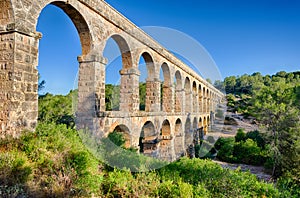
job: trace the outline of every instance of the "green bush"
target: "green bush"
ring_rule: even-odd
[[[72,106],[74,102],[73,101],[74,97],[77,95],[77,91],[70,91],[70,93],[69,94],[65,96],[61,95],[56,95],[48,94],[48,93],[45,95],[39,96],[39,102],[38,106],[39,106],[38,119],[40,122],[53,123],[51,122],[58,124],[64,124],[71,128],[74,128],[75,124],[74,111]]]
[[[1,152],[0,155],[0,185],[13,185],[23,184],[27,182],[30,178],[32,171],[31,165],[28,159],[24,153],[19,153],[15,150],[10,151],[12,152]]]
[[[235,140],[234,138],[224,138],[222,137],[218,139],[215,145],[215,147],[218,151],[217,156],[217,158],[223,161],[230,162],[236,162],[236,157],[232,154],[234,154],[234,150]]]
[[[234,146],[234,150],[233,154],[236,158],[237,162],[242,163],[256,165],[263,165],[264,161],[264,159],[261,155],[261,151],[260,147],[257,146],[256,141],[255,143],[252,139],[248,139],[244,142],[245,141],[237,142]]]
[[[272,185],[257,181],[256,177],[248,173],[244,173],[224,169],[220,166],[210,161],[197,159],[191,159],[183,158],[164,167],[159,170],[143,173],[133,173],[127,170],[114,170],[106,169],[84,146],[75,130],[68,128],[64,125],[46,124],[38,124],[36,132],[32,133],[26,133],[19,139],[12,139],[0,144],[0,148],[5,151],[0,153],[0,190],[1,196],[9,197],[13,196],[34,197],[89,197],[93,196],[104,197],[219,197],[278,197],[278,191]],[[234,142],[234,137],[229,140],[223,140],[223,147]],[[140,162],[145,165],[145,160]]]
[[[281,193],[281,197],[290,198],[299,198],[300,196],[300,183],[299,179],[298,179],[293,175],[288,172],[284,174],[286,175],[279,178],[276,183],[276,187],[278,188]]]
[[[246,139],[251,139],[256,142],[259,147],[264,149],[265,147],[266,142],[265,141],[262,135],[259,131],[255,130],[256,131],[251,131],[246,134]]]
[[[112,171],[108,172],[106,177],[102,185],[101,189],[103,196],[108,197],[136,197],[140,196],[145,197],[158,197],[160,181],[159,177],[154,172],[144,173],[139,173],[133,174],[127,170],[119,170],[115,169]]]
[[[125,144],[125,140],[124,136],[122,132],[117,132],[115,131],[111,133],[108,135],[109,140],[111,141],[116,145],[120,147],[124,145]]]
[[[238,132],[234,138],[224,138],[222,137],[218,139],[214,146],[218,150],[217,157],[219,159],[226,162],[237,163],[242,163],[254,165],[266,165],[266,167],[271,167],[272,163],[272,156],[270,156],[270,152],[265,147],[265,145],[263,145],[264,148],[258,146],[256,140],[262,143],[259,135],[257,132],[250,133],[249,137],[254,137],[253,135],[254,133],[256,138],[247,138],[247,134],[244,133],[242,129],[239,129]]]
[[[193,186],[187,183],[183,182],[179,180],[180,181],[167,180],[169,181],[163,181],[159,186],[158,192],[159,196],[163,198],[180,197],[184,197],[188,198],[193,197]]]
[[[233,171],[226,169],[220,168],[222,167],[210,161],[198,159],[197,158],[191,159],[183,158],[178,161],[174,163],[172,163],[158,171],[158,172],[164,181],[177,181],[181,179],[181,181],[190,184],[194,186],[194,190],[193,194],[195,195],[200,192],[197,189],[198,186],[203,191],[203,195],[199,197],[279,197],[279,192],[271,184],[267,184],[262,182],[258,182],[257,178],[253,175],[249,173],[243,173],[239,171]]]
[[[53,123],[39,123],[35,132],[24,132],[22,136],[18,139],[4,140],[6,145],[3,144],[2,146],[7,148],[5,153],[0,153],[0,190],[1,191],[3,185],[9,186],[5,189],[11,189],[10,192],[14,189],[26,194],[29,197],[67,197],[75,195],[79,196],[88,196],[94,193],[99,193],[99,189],[104,175],[99,170],[99,161],[86,150],[75,130],[69,128],[65,125],[57,125]],[[15,145],[12,149],[10,145]],[[2,184],[1,181],[7,182]],[[1,165],[2,163],[6,165]]]
[[[238,142],[245,141],[246,137],[246,132],[245,134],[244,129],[239,128],[237,131],[236,135],[235,136],[235,142]]]

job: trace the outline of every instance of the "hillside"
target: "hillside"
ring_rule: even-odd
[[[248,172],[242,172],[239,168],[235,170],[224,169],[207,158],[212,156],[190,159],[184,157],[159,169],[141,173],[135,173],[128,170],[118,170],[106,164],[105,154],[100,156],[96,155],[84,145],[74,125],[74,119],[72,111],[72,101],[76,92],[71,92],[67,96],[63,96],[47,94],[39,97],[39,123],[35,132],[27,131],[19,138],[6,137],[0,141],[0,197],[300,197],[299,161],[300,137],[299,118],[300,102],[300,77],[299,72],[289,73],[281,72],[272,76],[263,76],[258,73],[236,77],[228,77],[222,82],[214,83],[220,88],[224,88],[229,93],[227,97],[230,117],[236,114],[255,122],[259,131],[237,129],[235,136],[228,139],[221,138],[216,142],[207,136],[206,141],[202,141],[202,146],[214,143],[213,148],[218,151],[217,157],[223,160],[246,163],[267,163],[273,175],[272,183],[268,183],[258,180],[255,175]],[[107,138],[123,148],[124,140],[121,134],[114,134]],[[146,158],[135,154],[136,150],[130,149],[134,157],[126,161],[135,161],[142,162]],[[110,150],[113,159],[120,159],[120,153]],[[199,157],[204,147],[194,149]],[[227,120],[226,115],[217,115],[218,119]],[[237,123],[242,122],[239,118],[235,118]],[[101,151],[101,145],[97,145],[97,149]]]

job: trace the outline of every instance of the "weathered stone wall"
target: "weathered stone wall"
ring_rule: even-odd
[[[13,22],[13,11],[11,2],[8,0],[1,0],[0,3],[0,8],[3,8],[1,9],[0,10],[0,22],[1,26],[0,27],[0,31],[4,31],[5,29],[6,28],[1,25],[5,24],[9,24]]]
[[[2,136],[8,134],[13,135],[17,135],[20,130],[25,128],[30,129],[34,129],[37,121],[37,92],[38,74],[35,65],[37,65],[38,46],[39,34],[34,37],[29,36],[15,32],[7,32],[0,35],[0,66],[0,87],[1,85],[0,98],[1,102],[0,109],[1,111],[0,116],[1,134]]]
[[[10,127],[9,124],[9,116],[11,107],[11,103],[13,88],[13,68],[14,54],[13,56],[14,48],[14,35],[12,34],[0,34],[0,135],[3,136],[12,132]]]

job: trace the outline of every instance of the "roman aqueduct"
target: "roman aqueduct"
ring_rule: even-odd
[[[37,123],[38,109],[38,73],[37,69],[39,40],[42,38],[42,34],[36,31],[38,17],[45,6],[52,4],[60,8],[68,15],[75,25],[79,35],[82,49],[82,54],[78,57],[79,67],[78,98],[78,109],[76,115],[76,125],[78,129],[88,129],[96,133],[100,132],[106,134],[115,130],[121,131],[127,134],[127,144],[136,147],[140,147],[141,152],[167,160],[171,160],[180,155],[193,140],[193,132],[202,126],[205,132],[213,119],[216,106],[223,100],[224,95],[176,57],[161,46],[154,40],[104,1],[100,0],[0,0],[0,135],[5,136],[9,134],[17,136],[25,129],[34,130]],[[105,67],[107,61],[103,54],[106,42],[110,37],[118,44],[122,57],[122,64],[120,90],[120,111],[105,111]],[[146,93],[146,106],[144,111],[139,110],[139,80],[140,72],[138,68],[138,64],[141,57],[145,59],[147,70]],[[159,81],[159,72],[162,67],[164,82]],[[163,91],[161,97],[161,82]]]

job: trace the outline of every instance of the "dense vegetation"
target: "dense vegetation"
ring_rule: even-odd
[[[2,140],[0,146],[0,197],[15,197],[19,196],[28,197],[81,197],[101,196],[106,197],[137,197],[141,196],[158,197],[231,197],[235,196],[240,197],[272,197],[289,196],[289,192],[285,190],[281,191],[277,189],[271,184],[257,181],[256,177],[249,173],[243,173],[238,170],[234,171],[223,169],[218,165],[212,162],[198,159],[190,159],[184,158],[179,161],[170,164],[159,170],[143,173],[132,173],[127,170],[119,170],[108,167],[100,161],[85,148],[80,139],[76,130],[66,127],[66,125],[59,125],[52,123],[40,123],[35,132],[26,132],[18,139],[10,139]]]
[[[251,75],[245,75],[238,77],[232,76],[225,78],[224,82],[215,82],[215,86],[226,91],[227,95],[228,107],[230,111],[241,113],[246,117],[250,117],[255,118],[255,122],[260,126],[260,133],[266,144],[263,148],[259,143],[247,138],[236,143],[233,139],[219,140],[228,142],[224,144],[228,152],[236,152],[246,146],[250,149],[255,155],[261,154],[258,160],[255,156],[247,156],[252,158],[254,164],[266,163],[271,166],[273,178],[287,178],[300,188],[300,98],[300,72],[295,72],[287,73],[283,71],[271,76],[269,75],[263,76],[259,73],[255,73]],[[233,161],[246,162],[240,159],[237,159],[233,156],[228,158],[220,154],[218,155],[229,161]]]
[[[300,82],[298,73],[280,73],[273,76],[262,76],[258,73],[248,76],[236,77],[233,84],[227,77],[224,82],[217,82],[229,92],[228,101],[233,111],[237,111],[247,116],[254,116],[261,125],[265,127],[263,132],[254,131],[246,134],[240,129],[235,138],[219,139],[214,146],[219,151],[218,158],[229,161],[253,164],[270,164],[274,177],[279,179],[274,184],[256,180],[255,176],[248,172],[234,171],[226,169],[208,160],[183,158],[160,169],[142,173],[135,173],[126,169],[120,170],[107,166],[105,162],[122,157],[117,153],[111,158],[100,158],[83,144],[79,131],[75,130],[72,102],[75,92],[71,92],[66,96],[55,96],[48,94],[39,97],[39,123],[35,132],[26,131],[20,138],[7,137],[0,140],[0,197],[90,197],[94,196],[103,197],[296,197],[300,197],[299,178],[299,143],[299,116]],[[122,148],[125,140],[117,132],[107,137]],[[208,145],[197,150],[196,155],[201,156],[202,149],[210,150],[214,140],[209,138],[201,143]],[[136,150],[130,148],[129,151],[135,154]],[[142,158],[134,158],[133,160],[145,160]],[[141,85],[140,89],[144,89]]]

